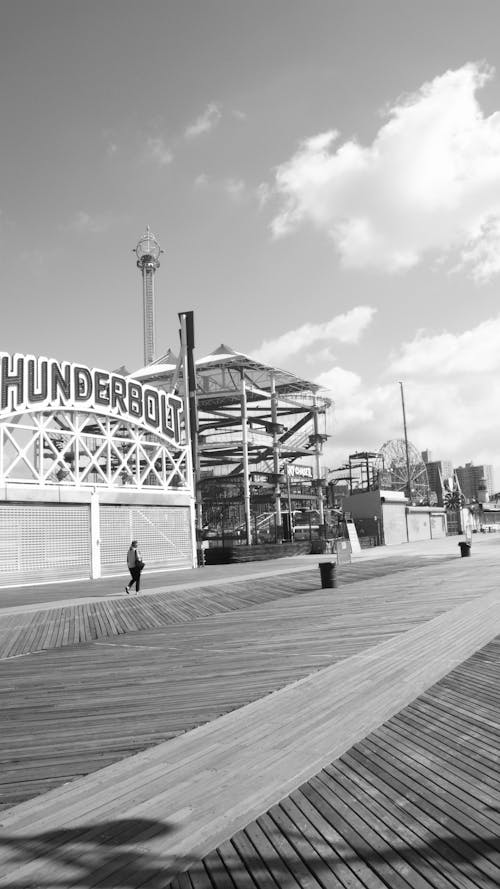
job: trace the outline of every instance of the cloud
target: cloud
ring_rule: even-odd
[[[197,188],[202,188],[209,185],[209,181],[208,176],[204,173],[202,173],[197,176],[194,181],[194,186]]]
[[[193,139],[208,132],[216,127],[220,121],[222,115],[219,105],[215,103],[209,103],[203,113],[193,122],[186,127],[185,134],[186,139]]]
[[[349,370],[335,366],[316,377],[315,381],[330,394],[335,403],[331,441],[327,446],[327,458],[339,464],[357,450],[377,451],[387,440],[404,437],[399,379],[403,379],[408,436],[419,452],[427,448],[431,450],[435,459],[451,459],[457,466],[472,459],[476,463],[498,464],[498,406],[500,402],[500,351],[497,346],[500,329],[500,315],[459,334],[444,333],[431,335],[420,332],[411,343],[404,343],[390,359],[379,379],[366,380]]]
[[[173,159],[173,154],[169,147],[166,144],[162,137],[156,136],[158,137],[149,137],[146,142],[145,150],[144,154],[145,160],[154,162],[160,166],[166,166],[172,163]]]
[[[299,352],[312,346],[317,342],[333,340],[347,344],[354,344],[358,342],[363,332],[371,322],[376,309],[368,306],[358,306],[343,314],[336,316],[324,324],[315,324],[307,323],[298,328],[287,332],[273,340],[264,341],[260,347],[252,353],[256,360],[266,363],[277,365]]]
[[[261,209],[267,205],[271,199],[273,194],[272,188],[266,183],[261,183],[256,189],[256,195],[257,199],[260,209]]]
[[[204,172],[196,177],[193,184],[196,189],[210,189],[214,191],[221,191],[234,201],[238,201],[247,196],[247,187],[245,181],[239,178],[230,177],[220,180],[215,179],[211,180]]]
[[[111,217],[102,215],[92,215],[84,211],[78,211],[69,223],[67,229],[82,233],[84,232],[94,234],[99,234],[107,231],[111,228],[112,221]]]
[[[371,145],[363,146],[353,138],[340,144],[338,131],[332,129],[303,142],[293,157],[277,168],[273,191],[282,206],[271,224],[275,236],[287,235],[303,223],[311,223],[331,238],[345,267],[370,267],[389,272],[403,271],[414,267],[427,255],[454,259],[454,269],[464,270],[479,283],[500,272],[500,111],[485,117],[475,95],[493,76],[493,70],[470,62],[458,70],[448,71],[387,109],[386,118]]]
[[[117,137],[115,130],[111,128],[105,128],[102,132],[102,136],[105,146],[106,155],[110,158],[114,157],[118,153],[119,147]]]
[[[500,316],[483,321],[472,329],[459,334],[443,333],[435,335],[428,335],[423,331],[418,331],[412,341],[404,344],[400,347],[399,352],[391,357],[387,372],[396,375],[411,375],[426,374],[439,378],[459,375],[479,377],[489,374],[500,373],[500,351],[498,347],[500,340]]]
[[[224,190],[228,196],[235,200],[238,200],[244,196],[246,188],[245,183],[242,179],[238,179],[230,177],[224,180],[223,185]]]
[[[315,349],[314,353],[305,356],[305,359],[308,364],[317,364],[318,362],[325,363],[331,363],[336,360],[336,356],[328,345],[323,348]]]

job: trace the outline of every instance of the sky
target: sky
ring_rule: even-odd
[[[197,358],[223,344],[319,384],[333,400],[324,464],[334,469],[357,450],[378,450],[389,440],[403,437],[400,380],[404,391],[408,437],[418,450],[429,449],[434,459],[494,464],[500,490],[500,2],[493,0],[251,0],[19,0],[0,3],[0,286],[2,313],[0,351],[47,356],[111,370],[124,365],[132,372],[143,365],[142,290],[133,250],[148,224],[164,249],[156,279],[157,352],[178,351],[178,312],[194,311]]]

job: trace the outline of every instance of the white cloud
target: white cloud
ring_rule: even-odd
[[[261,209],[267,205],[272,197],[272,190],[267,183],[261,183],[256,189],[256,195],[259,206]]]
[[[234,201],[238,201],[247,196],[247,187],[245,181],[241,179],[233,177],[228,177],[224,179],[210,179],[204,172],[194,179],[194,187],[198,189],[210,189],[213,191],[222,192]]]
[[[390,394],[390,387],[382,385],[367,385],[358,374],[337,365],[317,376],[315,382],[332,397],[334,404],[334,424],[332,445],[344,452],[341,461],[345,461],[349,454],[361,448],[377,449],[380,444],[380,418],[385,415],[386,404]]]
[[[119,149],[117,137],[116,133],[112,128],[107,128],[102,131],[102,137],[104,141],[105,145],[105,149],[107,156],[111,158],[117,153]]]
[[[233,199],[238,200],[244,196],[246,188],[244,180],[228,177],[223,183],[223,187],[225,192]]]
[[[209,103],[203,113],[193,122],[186,127],[185,134],[186,139],[192,139],[208,132],[219,124],[222,114],[219,105],[215,103]]]
[[[336,316],[324,324],[315,324],[307,323],[298,328],[287,332],[273,340],[267,340],[252,354],[257,360],[279,366],[285,360],[303,350],[309,348],[318,342],[332,340],[348,344],[353,344],[358,342],[362,334],[371,321],[376,310],[372,307],[366,306],[358,306],[343,314]]]
[[[336,357],[328,345],[323,348],[315,349],[314,353],[305,356],[305,359],[308,364],[313,364],[317,365],[318,362],[325,363],[331,363],[335,361]]]
[[[167,145],[162,137],[159,136],[155,137],[149,137],[146,142],[145,150],[144,154],[145,160],[154,162],[160,166],[166,166],[172,163],[173,159],[173,153]]]
[[[389,360],[386,370],[378,380],[363,380],[357,374],[336,366],[318,376],[315,381],[329,392],[335,403],[332,437],[327,449],[334,461],[343,462],[356,450],[378,450],[385,441],[403,437],[401,394],[398,379],[403,379],[408,436],[418,451],[429,448],[436,459],[451,459],[457,466],[469,460],[496,465],[500,462],[498,415],[500,403],[500,351],[497,344],[500,333],[500,316],[481,323],[471,330],[456,334],[427,335],[420,332],[411,343],[404,343]]]
[[[392,272],[408,269],[418,264],[426,254],[448,257],[454,251],[458,252],[458,268],[467,270],[476,281],[484,281],[500,271],[500,111],[485,117],[476,99],[476,93],[493,75],[492,70],[470,63],[455,71],[448,71],[388,109],[386,120],[370,146],[363,146],[353,139],[340,144],[338,131],[331,130],[304,141],[294,156],[277,168],[274,189],[282,205],[271,226],[276,237],[286,235],[304,222],[312,223],[331,237],[346,267],[373,267]]]
[[[469,268],[471,277],[477,282],[481,283],[489,281],[492,277],[500,272],[500,219],[493,216],[484,220],[481,224],[478,236],[467,244],[462,251],[461,260],[453,271],[459,271]]]
[[[102,215],[92,215],[84,211],[78,211],[68,225],[67,228],[78,232],[85,232],[93,234],[99,234],[108,231],[111,226],[112,221],[111,217]]]
[[[458,334],[445,333],[430,335],[420,330],[411,342],[402,344],[398,353],[392,356],[388,368],[388,373],[395,375],[416,375],[424,373],[437,378],[459,375],[479,377],[489,374],[500,373],[500,351],[498,345],[500,341],[500,316],[480,322],[476,327]]]

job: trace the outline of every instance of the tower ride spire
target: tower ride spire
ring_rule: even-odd
[[[148,224],[145,232],[135,248],[137,259],[137,267],[142,271],[143,295],[143,328],[144,350],[144,366],[149,365],[154,361],[156,348],[155,335],[155,304],[154,281],[155,274],[160,265],[159,256],[163,251]]]

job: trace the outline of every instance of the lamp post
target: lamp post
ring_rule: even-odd
[[[401,389],[401,395],[403,419],[404,430],[405,452],[406,458],[407,480],[407,491],[406,491],[408,499],[411,501],[411,489],[410,466],[408,443],[406,419],[405,408],[404,394],[403,385],[402,381],[399,381],[400,391]]]

